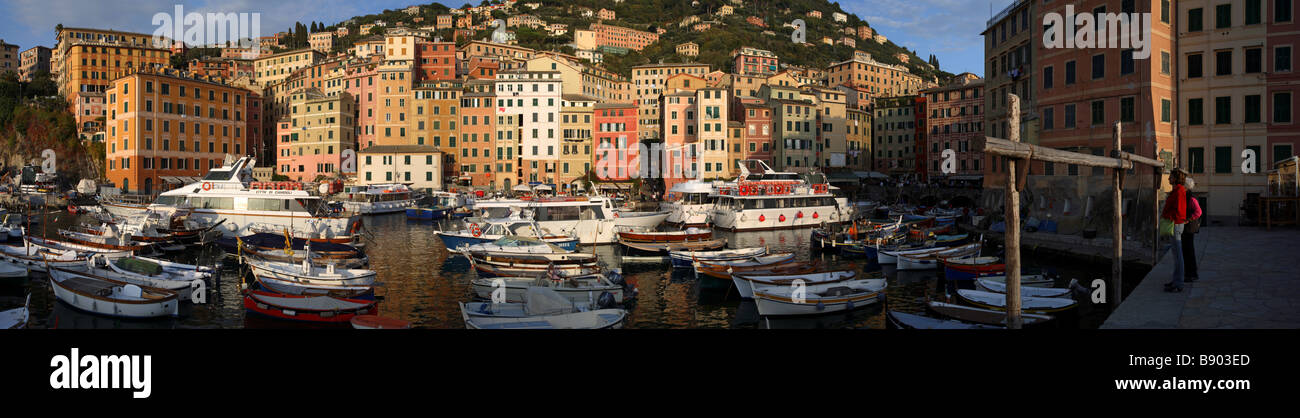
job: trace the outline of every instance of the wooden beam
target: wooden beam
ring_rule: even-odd
[[[1006,300],[1005,304],[1007,317],[1006,324],[1008,329],[1020,329],[1022,325],[1021,311],[1020,272],[1020,224],[1019,207],[1020,203],[1018,182],[1019,172],[1016,168],[1018,164],[1028,165],[1031,160],[1027,158],[1022,162],[1014,158],[1008,161],[1005,208],[1005,244]],[[997,140],[1004,142],[1011,147],[1019,146],[1020,134],[1020,98],[1014,94],[1008,94],[1008,132],[1010,140]],[[986,151],[989,146],[986,141]],[[1028,151],[1033,152],[1031,147]]]
[[[1122,229],[1123,225],[1122,202],[1122,183],[1125,170],[1121,169],[1113,169],[1113,176],[1113,229],[1113,238],[1112,287],[1112,293],[1111,306],[1117,306],[1122,296],[1122,252],[1123,238]],[[1114,148],[1118,163],[1122,162],[1126,153],[1122,152],[1122,130],[1120,122],[1115,122],[1114,127]]]
[[[1073,164],[1094,167],[1130,169],[1134,167],[1134,162],[1106,157],[1067,151],[1010,141],[998,138],[986,137],[985,142],[984,153],[988,154],[1005,156],[1012,159],[1048,161],[1056,163]]]

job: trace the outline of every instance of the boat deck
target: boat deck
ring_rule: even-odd
[[[71,277],[59,282],[60,286],[77,292],[95,295],[106,296],[110,295],[116,285],[106,282],[83,277]]]

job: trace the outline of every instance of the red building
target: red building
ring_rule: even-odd
[[[916,177],[922,181],[927,181],[928,179],[925,162],[928,158],[927,151],[925,147],[927,142],[927,99],[925,95],[917,95],[915,101],[915,111],[913,112],[915,116],[914,154],[916,160],[914,165]]]
[[[771,108],[764,102],[753,102],[736,100],[734,108],[736,113],[732,120],[738,120],[743,124],[742,139],[742,150],[746,159],[757,159],[765,161],[771,166],[776,166],[773,161],[772,126]]]
[[[592,132],[595,149],[593,153],[593,166],[599,179],[610,181],[630,180],[634,176],[630,173],[641,169],[638,163],[633,163],[639,158],[637,132],[637,105],[629,103],[598,103],[594,110]]]
[[[417,80],[422,81],[447,80],[453,80],[457,78],[456,67],[456,48],[454,42],[418,42],[416,50],[416,65]]]
[[[925,98],[928,117],[926,143],[918,143],[918,156],[927,155],[925,160],[917,159],[922,168],[928,168],[928,178],[957,178],[973,180],[982,173],[980,165],[982,159],[983,117],[983,80],[970,73],[962,73],[951,84],[921,91],[921,96]],[[950,149],[956,154],[954,172],[943,174],[943,152]]]
[[[499,61],[493,57],[487,57],[475,56],[468,59],[465,65],[466,69],[464,74],[470,79],[477,79],[494,80],[499,69]]]
[[[273,166],[274,157],[276,147],[273,136],[269,137],[262,135],[263,124],[262,111],[263,100],[259,94],[252,92],[248,92],[246,100],[246,122],[247,142],[245,148],[248,154],[254,156],[259,162],[266,161],[265,166]]]
[[[767,75],[776,74],[779,70],[779,59],[775,54],[770,51],[755,48],[743,47],[733,52],[733,72],[746,75]]]

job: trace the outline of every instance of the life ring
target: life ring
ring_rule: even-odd
[[[480,228],[476,225],[472,226],[471,230],[473,235],[476,237],[480,237],[482,232]]]
[[[212,184],[209,182],[204,182],[202,185],[202,189],[205,191],[210,191],[212,188]]]

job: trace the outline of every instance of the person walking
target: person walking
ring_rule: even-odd
[[[1195,180],[1189,177],[1184,180],[1184,185],[1187,195],[1187,222],[1181,236],[1183,257],[1184,261],[1184,282],[1190,283],[1198,280],[1197,259],[1196,261],[1194,239],[1195,235],[1199,230],[1203,213],[1198,200],[1190,194],[1195,187]]]
[[[1177,169],[1169,175],[1169,183],[1173,187],[1168,195],[1161,214],[1161,218],[1173,224],[1170,253],[1175,257],[1173,274],[1170,282],[1165,284],[1164,288],[1165,292],[1182,292],[1184,282],[1184,259],[1182,245],[1182,235],[1186,224],[1187,208],[1187,194],[1183,183],[1187,173],[1181,169]]]

